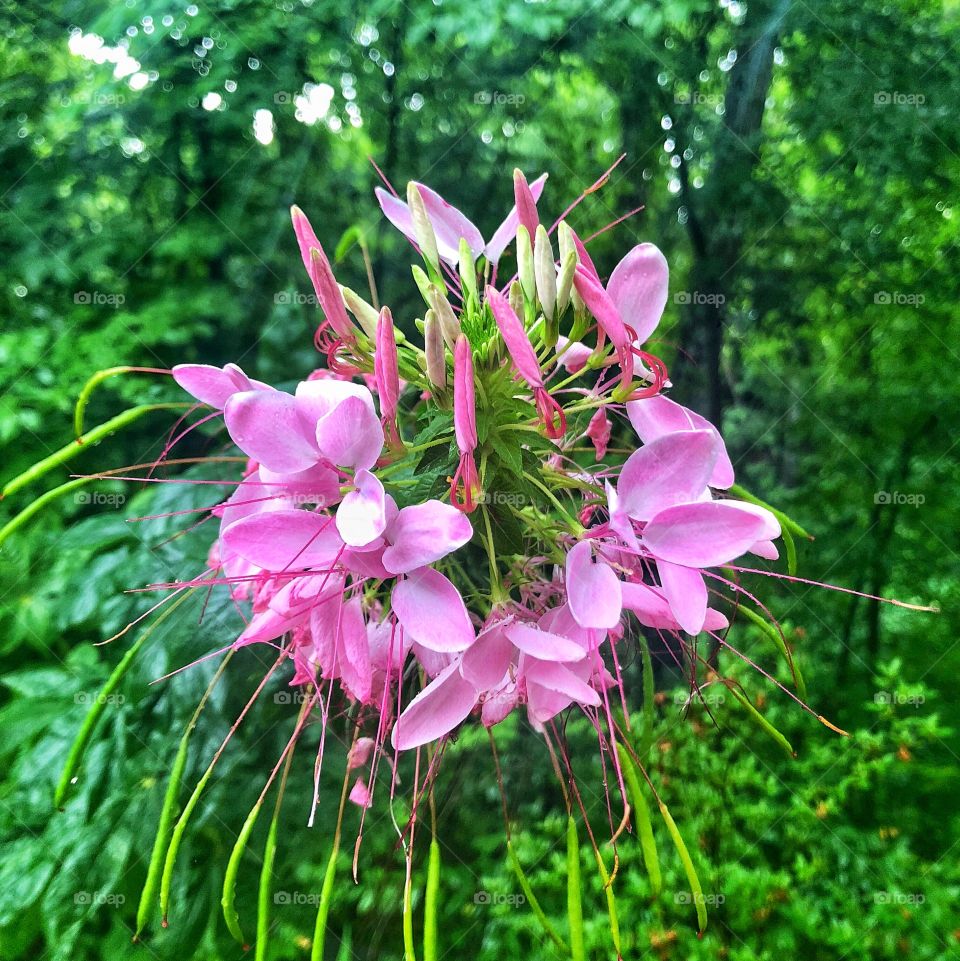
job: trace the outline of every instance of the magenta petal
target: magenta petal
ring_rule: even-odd
[[[479,691],[484,692],[501,683],[509,670],[513,655],[513,645],[507,637],[504,629],[508,622],[499,622],[479,634],[476,640],[463,654],[461,661],[461,674]]]
[[[346,544],[353,547],[362,547],[372,542],[382,534],[386,526],[386,495],[382,484],[377,477],[366,470],[361,470],[356,473],[354,480],[356,487],[345,496],[337,511],[336,518],[337,529]]]
[[[614,571],[604,562],[593,563],[591,544],[587,539],[576,544],[568,553],[566,564],[566,583],[569,607],[575,619],[581,626],[589,628],[610,628],[618,625],[622,607],[620,581]]]
[[[323,455],[332,463],[340,467],[347,467],[362,470],[368,469],[374,465],[382,452],[384,441],[384,433],[378,417],[360,397],[349,397],[318,421],[316,428],[316,440]]]
[[[350,802],[357,805],[362,808],[366,808],[370,807],[372,802],[369,790],[367,785],[362,778],[358,778],[349,793],[348,798]]]
[[[392,605],[398,621],[411,639],[429,650],[441,653],[452,653],[465,650],[475,641],[475,633],[461,595],[451,581],[438,571],[425,567],[398,581],[392,592]]]
[[[387,535],[390,545],[384,552],[382,560],[385,568],[395,574],[406,573],[440,559],[466,544],[473,536],[473,528],[468,518],[454,507],[435,500],[430,500],[422,504],[409,506],[401,510],[392,524],[388,526]]]
[[[231,438],[244,453],[273,471],[280,473],[292,473],[309,469],[321,459],[315,440],[303,429],[295,398],[285,392],[254,390],[235,394],[228,400],[224,410],[225,422]]]
[[[708,595],[704,579],[699,570],[679,566],[660,560],[657,565],[664,594],[681,628],[691,635],[696,635],[703,629],[706,616]]]
[[[313,567],[329,567],[344,546],[332,518],[302,510],[279,510],[259,513],[242,519],[225,528],[221,536],[222,545],[231,553],[239,555],[262,569],[275,572]]]
[[[522,623],[514,623],[505,629],[506,636],[523,653],[538,659],[561,662],[582,660],[586,653],[583,647],[569,638]]]
[[[637,344],[642,344],[648,339],[658,325],[667,301],[669,270],[666,258],[657,247],[647,242],[633,247],[614,269],[607,283],[607,292],[625,323],[635,331]]]
[[[340,500],[340,489],[339,476],[335,470],[327,465],[319,463],[305,470],[292,473],[278,473],[261,466],[259,470],[259,475],[263,485],[259,496],[267,497],[272,495],[278,498],[292,498],[299,504],[314,503],[324,507],[331,507]],[[283,502],[273,501],[276,505]]]
[[[496,231],[486,247],[484,252],[488,261],[493,264],[497,263],[508,245],[515,239],[520,222],[520,217],[515,204],[506,218]],[[529,185],[529,189],[535,200],[539,200],[543,190],[548,174],[544,173]]]
[[[641,521],[649,520],[656,513],[675,504],[692,502],[700,499],[705,492],[719,452],[719,441],[714,431],[701,430],[679,432],[665,435],[647,444],[632,454],[623,465],[617,485],[618,507],[633,519]]]
[[[659,513],[645,526],[642,537],[644,546],[657,558],[688,567],[703,568],[725,564],[741,555],[763,536],[766,525],[764,519],[727,502],[714,501],[673,506]]]
[[[722,439],[716,428],[703,417],[662,395],[628,402],[626,408],[631,423],[638,435],[645,443],[649,443],[666,434],[678,431],[709,430],[715,433],[720,443],[718,457],[710,479],[710,486],[721,489],[729,488],[734,482],[734,470]]]
[[[435,740],[450,732],[468,716],[478,702],[478,695],[473,686],[460,675],[459,662],[453,662],[412,700],[397,720],[391,735],[391,742],[396,750],[408,750]]]

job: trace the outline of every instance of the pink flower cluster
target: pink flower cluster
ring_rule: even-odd
[[[599,725],[615,694],[626,707],[620,665],[632,624],[682,638],[727,627],[725,614],[711,607],[707,578],[748,552],[774,559],[780,527],[772,512],[725,494],[735,481],[731,462],[717,428],[661,393],[669,384],[663,363],[642,348],[656,329],[667,301],[668,267],[662,252],[647,242],[631,248],[604,283],[579,237],[564,220],[548,230],[536,209],[547,177],[529,183],[515,173],[515,206],[489,243],[466,217],[422,184],[410,184],[406,201],[378,190],[382,210],[417,248],[425,266],[413,268],[425,316],[398,329],[391,314],[337,284],[327,256],[302,211],[292,209],[301,254],[324,316],[315,340],[329,362],[288,393],[251,379],[236,366],[181,365],[173,370],[177,383],[201,403],[222,411],[229,438],[251,461],[232,495],[215,510],[221,523],[211,562],[238,602],[253,605],[250,619],[235,644],[275,644],[294,661],[293,684],[319,691],[337,688],[371,718],[372,748],[411,749],[443,738],[472,716],[493,727],[520,705],[538,730],[574,704]],[[516,248],[516,279],[497,285],[497,264],[510,244]],[[448,471],[422,496],[430,462]],[[495,532],[512,524],[519,538],[505,548]]]

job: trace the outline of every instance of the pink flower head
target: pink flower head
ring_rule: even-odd
[[[455,345],[454,358],[454,422],[455,434],[460,457],[458,468],[451,481],[451,502],[466,513],[471,513],[477,505],[474,499],[480,489],[480,480],[475,461],[474,454],[478,441],[476,422],[474,376],[471,345],[465,334],[460,334]]]
[[[550,396],[545,387],[539,363],[522,323],[506,298],[491,286],[486,287],[486,298],[515,367],[520,375],[533,390],[535,406],[545,426],[547,436],[558,440],[566,432],[566,418],[562,407]]]

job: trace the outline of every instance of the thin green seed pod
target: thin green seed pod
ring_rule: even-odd
[[[705,901],[700,881],[686,845],[668,808],[664,803],[660,801],[659,808],[672,840],[680,858],[692,893],[697,915],[699,933],[701,934],[705,931],[707,924],[707,915]]]
[[[5,525],[0,530],[0,544],[50,503],[73,490],[93,482],[96,478],[76,478],[46,492],[35,499],[25,508],[17,514]]]
[[[165,927],[170,899],[172,876],[180,846],[188,824],[218,760],[228,741],[281,662],[282,655],[267,672],[261,681],[236,722],[200,778],[186,803],[172,832],[163,867],[160,884],[160,903],[163,927]]]
[[[96,443],[148,413],[159,410],[188,409],[193,404],[177,402],[140,405],[129,409],[92,429],[47,457],[37,462],[7,483],[2,490],[2,496],[5,497],[21,489],[51,470],[65,463],[84,451],[88,445]]]
[[[255,961],[265,961],[267,954],[269,928],[270,902],[273,867],[276,852],[280,805],[278,803],[271,823],[265,848],[258,893],[257,935],[255,950]]]
[[[781,533],[785,548],[786,549],[788,574],[795,576],[797,572],[797,553],[794,539],[789,527],[785,525],[781,521]]]
[[[810,540],[815,539],[802,526],[783,512],[752,494],[740,485],[734,484],[729,489],[730,493],[750,503],[763,507],[771,512],[778,520],[783,528],[789,528],[791,532],[797,536]]]
[[[438,841],[434,837],[430,843],[426,889],[424,905],[424,949],[423,953],[424,961],[437,961],[438,955],[438,901],[441,865],[441,853]]]
[[[742,616],[763,631],[766,636],[772,641],[781,655],[785,660],[792,673],[798,693],[803,701],[807,698],[805,683],[797,663],[786,647],[784,639],[776,628],[755,611],[741,604],[737,606],[737,617]]]
[[[229,931],[238,942],[246,947],[246,942],[239,923],[239,914],[235,907],[236,891],[236,882],[242,857],[262,807],[262,801],[258,801],[248,814],[235,843],[229,859],[225,875],[221,903],[225,922]]]
[[[570,955],[570,950],[564,940],[557,932],[547,917],[534,893],[527,877],[523,870],[511,841],[507,841],[507,849],[510,862],[527,902],[546,933],[562,955],[566,956]]]
[[[728,690],[739,704],[745,709],[752,720],[781,747],[788,757],[795,759],[797,756],[788,740],[753,704],[749,699],[732,685],[727,685]]]
[[[612,942],[618,957],[622,954],[620,932],[615,895],[612,883],[599,851],[595,851],[596,858],[606,898]]]
[[[179,793],[188,755],[188,747],[191,734],[212,692],[235,652],[231,650],[226,654],[210,682],[181,738],[162,806],[160,818],[148,868],[147,876],[140,898],[137,914],[137,924],[134,940],[138,938],[148,922],[158,891],[160,875],[176,812]]]
[[[149,637],[197,588],[192,588],[175,601],[150,625],[145,629],[119,662],[98,694],[96,699],[88,712],[68,754],[66,762],[54,795],[54,805],[59,808],[63,803],[75,773],[80,764],[97,722],[104,711],[110,696],[120,683]]]
[[[403,900],[403,913],[402,918],[404,950],[404,961],[416,961],[413,926],[412,895],[412,876],[409,868],[405,878]]]
[[[646,638],[641,631],[638,636],[641,650],[642,670],[643,702],[642,706],[643,716],[643,725],[638,752],[641,757],[646,759],[652,746],[655,722],[655,680],[652,659]]]
[[[570,954],[573,961],[586,961],[583,924],[581,882],[580,869],[580,848],[575,818],[570,814],[567,824],[567,902],[570,942]]]
[[[332,900],[336,870],[336,865],[339,848],[339,840],[337,836],[334,843],[324,876],[314,933],[311,954],[311,961],[323,961],[323,953],[327,921]]]
[[[114,376],[137,371],[138,368],[127,366],[117,366],[95,372],[87,381],[79,393],[74,412],[74,430],[77,437],[81,436],[83,432],[83,420],[85,411],[93,392],[100,383]]]
[[[636,827],[645,866],[651,886],[651,892],[654,899],[660,895],[662,880],[656,844],[648,804],[642,788],[635,763],[624,745],[617,743],[617,751],[632,804]]]

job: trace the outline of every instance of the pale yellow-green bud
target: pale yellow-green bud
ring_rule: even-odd
[[[524,317],[525,311],[524,307],[525,305],[523,289],[519,281],[515,280],[511,285],[509,292],[509,301],[510,305],[521,321]]]
[[[372,339],[376,340],[379,312],[351,289],[340,285],[341,293],[346,307],[354,316],[366,335]]]
[[[559,277],[556,287],[556,302],[558,311],[563,312],[569,303],[573,286],[573,280],[577,262],[576,251],[569,251],[562,263]]]
[[[426,262],[438,273],[440,268],[436,237],[417,184],[411,180],[407,187],[407,200],[411,215],[415,239]]]
[[[516,245],[518,268],[518,275],[524,293],[528,301],[534,301],[536,297],[536,286],[533,250],[530,236],[526,227],[522,225],[517,230]]]
[[[431,285],[429,289],[429,302],[436,314],[445,343],[452,352],[455,346],[457,338],[460,333],[460,322],[442,291],[435,285]]]
[[[426,314],[424,322],[424,337],[427,374],[430,383],[441,389],[446,386],[446,365],[444,349],[444,342],[440,323],[434,310],[430,309]]]
[[[459,270],[465,299],[469,294],[476,302],[479,298],[477,286],[476,267],[472,252],[465,238],[461,238],[459,244]]]
[[[557,275],[552,246],[544,225],[539,225],[537,229],[534,250],[534,264],[537,294],[544,316],[549,320],[553,319],[557,303]]]

